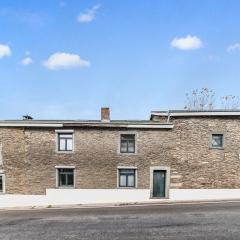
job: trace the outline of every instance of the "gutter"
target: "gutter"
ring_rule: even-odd
[[[172,117],[195,117],[200,116],[204,117],[209,116],[209,117],[214,116],[221,116],[225,117],[236,116],[240,117],[240,112],[172,112],[169,111],[165,112],[151,112],[151,120],[153,116],[157,116]]]
[[[63,124],[41,124],[37,123],[39,124],[29,123],[0,123],[0,127],[39,127],[54,128],[63,127]]]
[[[100,128],[119,128],[136,129],[171,129],[173,128],[173,124],[113,124],[107,123],[109,124],[104,123],[102,123],[97,124],[64,124],[65,127],[84,127],[95,128],[93,127]]]
[[[137,129],[172,129],[174,125],[170,124],[121,124],[101,123],[53,123],[10,123],[4,122],[6,123],[0,123],[0,127],[18,127],[37,128],[56,128],[73,127],[77,127],[82,128],[86,127],[91,128],[118,128]]]

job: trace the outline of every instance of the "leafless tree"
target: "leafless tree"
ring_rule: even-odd
[[[227,95],[222,97],[221,96],[221,100],[222,108],[226,110],[235,110],[240,108],[240,102],[239,97],[237,97],[233,95]]]
[[[188,92],[186,95],[186,104],[185,109],[188,110],[211,110],[214,108],[215,92],[212,90],[207,88],[203,88],[200,90],[196,89],[191,92],[190,95]]]

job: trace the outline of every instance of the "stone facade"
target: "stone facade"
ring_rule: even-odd
[[[234,117],[179,117],[170,119],[174,125],[173,129],[134,129],[130,131],[136,133],[136,154],[127,155],[119,153],[120,133],[129,131],[121,128],[74,127],[74,149],[74,153],[57,153],[56,148],[56,128],[0,127],[0,143],[2,147],[2,164],[0,170],[4,170],[6,182],[6,194],[45,194],[46,189],[56,188],[56,171],[55,166],[75,166],[75,187],[79,189],[117,189],[117,167],[124,166],[137,167],[137,187],[141,189],[150,189],[150,166],[161,166],[170,167],[170,188],[240,188],[240,161],[239,157],[240,151],[240,117]],[[224,133],[225,145],[223,149],[210,149],[210,137],[213,132]]]

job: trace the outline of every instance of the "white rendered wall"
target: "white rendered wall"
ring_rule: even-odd
[[[131,203],[150,202],[148,203],[159,201],[184,201],[209,200],[240,199],[240,189],[170,189],[170,199],[150,199],[150,189],[47,189],[46,195],[16,195],[4,194],[0,195],[0,208],[14,207],[37,206],[59,205],[76,204],[89,204],[124,203]]]
[[[47,202],[47,198],[46,195],[25,195],[5,194],[1,194],[0,197],[0,208],[18,207],[31,206],[45,206]]]
[[[215,200],[234,199],[239,199],[240,201],[240,189],[170,189],[170,199],[178,201],[198,200]]]
[[[148,201],[150,196],[150,190],[146,189],[83,189],[79,190],[69,189],[48,189],[47,192],[48,199],[53,202],[53,201],[57,204],[62,204],[63,202],[66,204],[72,204],[76,203],[83,204],[106,203],[114,203],[135,202],[139,202]]]

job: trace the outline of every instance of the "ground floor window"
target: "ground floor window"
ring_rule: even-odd
[[[136,185],[136,170],[134,169],[120,169],[118,170],[119,172],[119,187],[135,187]]]
[[[0,193],[4,193],[5,187],[5,178],[4,174],[0,174]]]
[[[72,168],[59,168],[57,169],[58,179],[58,187],[74,187],[74,169]]]

